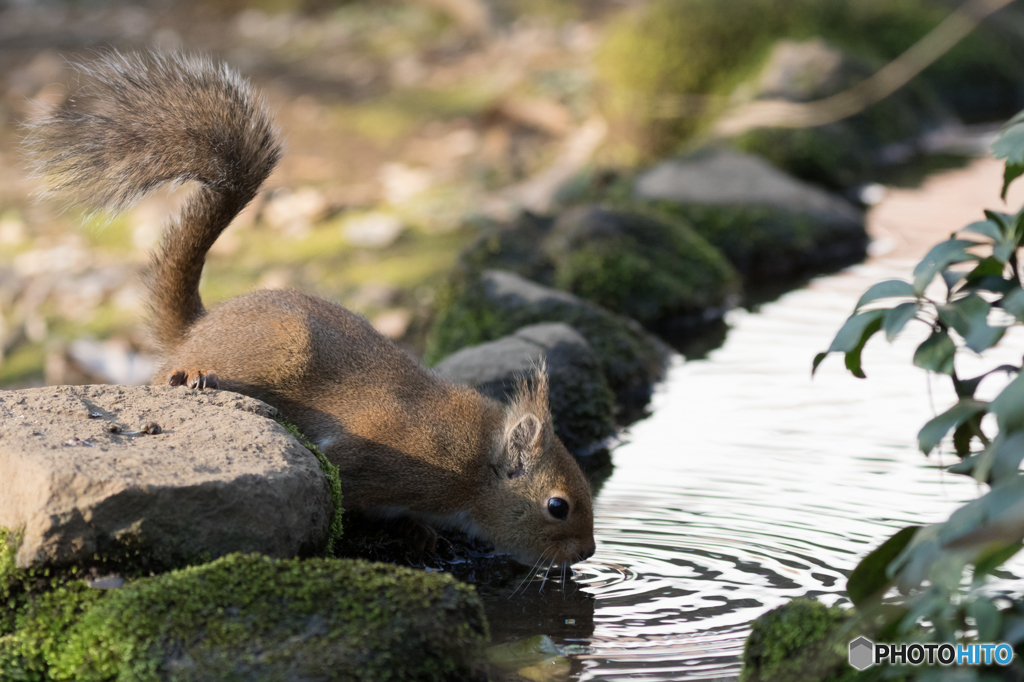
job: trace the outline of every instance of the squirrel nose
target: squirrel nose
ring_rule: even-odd
[[[584,549],[579,553],[580,560],[585,560],[590,558],[595,553],[596,549],[596,545],[592,545]]]

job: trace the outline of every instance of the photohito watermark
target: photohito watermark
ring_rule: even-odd
[[[848,663],[858,670],[863,670],[873,665],[882,664],[900,664],[919,665],[923,664],[958,665],[1007,665],[1012,661],[1014,654],[1012,647],[1008,643],[960,644],[911,643],[907,644],[877,644],[864,637],[859,637],[849,643]]]

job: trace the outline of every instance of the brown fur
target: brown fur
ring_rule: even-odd
[[[30,142],[40,174],[53,190],[98,207],[123,208],[152,188],[169,181],[196,180],[200,185],[177,219],[172,221],[154,258],[150,283],[153,326],[165,358],[154,382],[220,387],[259,398],[281,409],[340,469],[346,506],[386,515],[405,514],[429,523],[458,526],[489,539],[522,562],[570,563],[590,556],[594,550],[591,492],[577,464],[552,431],[545,374],[541,370],[529,388],[524,381],[508,409],[472,390],[446,382],[420,366],[361,317],[336,304],[296,291],[258,291],[232,299],[207,313],[199,297],[198,285],[206,252],[238,212],[250,201],[281,155],[271,117],[247,83],[225,67],[189,57],[123,57],[116,54],[83,71],[95,82],[92,90],[32,123]],[[564,521],[547,512],[549,498],[566,499],[571,512]]]

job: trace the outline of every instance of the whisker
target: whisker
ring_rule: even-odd
[[[542,593],[548,577],[548,575],[554,563],[554,558],[552,558],[551,562],[550,562],[542,580],[539,592]]]
[[[519,590],[530,578],[535,576],[535,572],[546,554],[547,550],[545,550],[535,562],[528,573],[524,577],[512,594],[509,595],[508,599],[511,599]]]

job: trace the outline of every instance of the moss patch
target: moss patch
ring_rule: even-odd
[[[343,521],[343,497],[338,467],[332,464],[318,447],[306,438],[297,427],[282,417],[278,417],[276,421],[280,424],[290,433],[299,440],[301,444],[314,454],[328,483],[333,505],[331,520],[325,551],[326,556],[336,556],[342,539],[344,530]]]
[[[329,559],[275,560],[257,555],[232,555],[207,564],[134,581],[117,590],[91,591],[80,583],[39,596],[23,611],[17,632],[0,640],[3,679],[103,680],[302,679],[422,680],[474,679],[480,654],[487,637],[487,625],[476,592],[449,577],[361,561]]]
[[[854,679],[858,672],[847,664],[847,643],[856,636],[849,633],[850,614],[837,607],[829,608],[812,599],[799,598],[764,614],[754,621],[744,649],[741,682],[840,682]]]
[[[823,222],[807,214],[794,213],[766,206],[728,207],[681,205],[666,201],[653,202],[658,209],[687,220],[698,234],[720,249],[747,281],[780,280],[793,280],[805,275],[831,271],[862,260],[866,253],[868,237],[861,226]]]
[[[462,259],[477,268],[500,268],[574,294],[614,312],[627,315],[654,330],[706,319],[709,310],[721,310],[738,290],[738,276],[724,256],[683,220],[641,205],[626,205],[621,209],[607,209],[596,206],[583,206],[567,211],[557,221],[524,213],[514,223],[492,230],[463,253]]]

